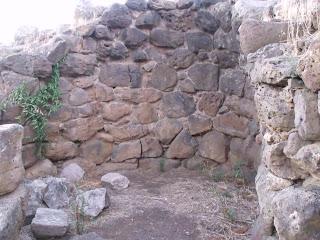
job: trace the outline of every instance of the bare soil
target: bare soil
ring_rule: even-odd
[[[237,180],[222,182],[215,182],[212,177],[199,171],[190,171],[183,168],[178,168],[165,173],[150,171],[133,170],[119,171],[124,175],[128,177],[130,181],[129,188],[121,191],[109,190],[109,195],[111,199],[111,207],[103,212],[97,219],[84,222],[84,232],[95,232],[108,240],[228,240],[249,240],[249,230],[257,216],[258,210],[257,198],[253,186],[248,186]],[[93,185],[99,185],[100,174],[86,184]]]

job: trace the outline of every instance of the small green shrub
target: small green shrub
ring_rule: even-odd
[[[36,93],[32,94],[29,92],[25,83],[22,83],[19,87],[12,91],[6,99],[0,103],[0,111],[4,111],[10,105],[16,105],[21,107],[22,111],[21,115],[17,119],[22,125],[29,124],[34,131],[35,136],[33,140],[35,141],[36,145],[36,155],[41,158],[43,155],[43,144],[46,139],[46,126],[49,116],[60,108],[61,104],[60,97],[59,83],[60,75],[60,65],[63,60],[53,65],[52,70],[52,75],[50,81],[46,85],[39,89]]]

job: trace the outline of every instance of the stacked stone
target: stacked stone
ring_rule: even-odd
[[[259,120],[261,127],[260,133],[263,145],[262,160],[256,179],[256,185],[260,207],[260,214],[255,227],[252,239],[313,240],[320,238],[320,179],[319,160],[320,120],[318,100],[319,82],[320,75],[319,71],[320,63],[319,42],[316,40],[306,47],[306,54],[298,55],[294,52],[292,44],[288,43],[281,43],[286,37],[288,29],[285,22],[273,21],[264,21],[257,18],[244,20],[239,30],[242,50],[247,57],[247,69],[250,75],[252,82],[256,85],[255,100]]]
[[[46,55],[44,61],[35,61],[38,57],[30,57],[26,54],[17,54],[4,58],[1,62],[1,75],[4,80],[2,84],[7,87],[6,73],[15,76],[16,82],[27,81],[39,84],[33,77],[37,77],[42,81],[47,80],[51,72],[50,63],[55,63],[64,55],[68,53],[61,67],[61,76],[60,86],[62,94],[63,106],[48,122],[48,139],[45,156],[53,162],[64,161],[78,162],[84,169],[105,163],[135,167],[139,166],[147,168],[159,167],[163,162],[165,169],[182,165],[195,169],[205,162],[209,162],[213,165],[224,164],[224,168],[231,169],[240,162],[251,169],[258,158],[259,146],[255,141],[257,130],[256,115],[253,100],[253,92],[246,74],[240,68],[238,62],[240,50],[237,29],[237,20],[232,14],[233,3],[226,1],[198,1],[182,0],[177,3],[163,0],[130,0],[124,5],[116,4],[105,10],[101,16],[93,21],[57,35],[44,45],[40,47]],[[23,155],[25,167],[36,171],[39,162],[33,154],[34,144],[31,137],[25,140]],[[2,115],[2,121],[11,121],[15,112],[10,111]],[[26,128],[27,136],[32,136],[30,129]],[[11,88],[17,84],[10,84]]]

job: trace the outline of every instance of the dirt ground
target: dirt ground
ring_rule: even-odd
[[[190,171],[183,168],[178,168],[165,173],[161,173],[152,171],[148,172],[139,170],[119,171],[130,179],[130,188],[121,191],[109,190],[108,192],[111,199],[111,207],[105,210],[97,219],[83,222],[83,232],[95,232],[108,240],[228,240],[249,240],[249,230],[257,216],[258,210],[257,198],[253,186],[244,185],[241,181],[214,181],[213,177],[198,171]]]

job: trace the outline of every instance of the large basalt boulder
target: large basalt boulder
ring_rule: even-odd
[[[195,59],[195,56],[190,50],[182,48],[179,48],[172,52],[172,54],[169,54],[168,64],[174,68],[177,69],[185,69],[191,66],[193,63]]]
[[[131,49],[135,49],[139,47],[146,41],[148,37],[145,33],[140,30],[139,30],[136,28],[128,28],[124,30],[121,36],[123,41],[127,47]]]
[[[112,162],[122,162],[126,160],[132,159],[136,159],[141,157],[141,153],[142,151],[141,146],[141,142],[138,140],[134,141],[133,141],[121,143],[113,148],[111,159]]]
[[[295,106],[294,111],[295,109],[295,126],[298,130],[300,136],[305,140],[320,140],[320,116],[318,112],[318,95],[306,89],[305,89],[295,91],[294,102]]]
[[[166,153],[166,157],[174,159],[184,159],[192,157],[195,153],[196,148],[197,144],[188,131],[184,130],[177,135],[177,136],[170,145]]]
[[[17,124],[8,124],[6,125],[0,125],[0,196],[12,192],[17,188],[24,177],[25,171],[23,164],[22,157],[22,147],[23,131],[23,127]]]
[[[62,172],[61,170],[60,177],[61,177],[66,179],[72,183],[76,183],[80,181],[84,178],[85,172],[78,164],[74,163],[71,163],[63,167]]]
[[[78,148],[76,144],[70,141],[58,141],[60,142],[55,142],[49,143],[45,145],[45,156],[50,159],[54,161],[56,161],[73,158],[77,156],[78,154]]]
[[[106,187],[110,187],[113,189],[118,190],[122,190],[128,188],[130,183],[129,179],[125,176],[118,173],[114,173],[112,172],[102,176],[101,179],[102,184],[106,186]]]
[[[62,210],[43,208],[39,208],[36,213],[36,217],[32,220],[31,227],[32,231],[37,238],[41,238],[60,237],[64,236],[69,228],[68,217],[67,213]]]
[[[148,158],[152,158],[159,157],[162,155],[163,151],[163,149],[158,139],[156,138],[151,137],[147,137],[142,139],[141,138],[142,153],[142,157]]]
[[[80,149],[80,154],[83,158],[88,159],[96,164],[100,164],[108,160],[108,159],[111,155],[113,147],[113,144],[102,139],[97,138],[93,138],[88,141],[81,144]]]
[[[226,33],[220,27],[215,33],[213,39],[214,37],[214,48],[219,49],[226,49],[232,52],[240,53],[240,44],[238,38],[238,36],[236,32],[232,30]]]
[[[126,6],[130,9],[137,11],[143,11],[147,10],[147,2],[144,0],[129,0],[126,2]]]
[[[229,96],[227,96],[224,102],[224,106],[225,106],[232,111],[241,116],[243,116],[247,117],[251,119],[256,119],[256,115],[257,115],[254,101],[246,98],[243,98],[233,95]]]
[[[157,29],[153,29],[150,34],[150,40],[152,44],[159,47],[170,48],[176,48],[184,44],[184,34],[180,32],[176,31],[166,30],[167,29],[155,28]]]
[[[198,53],[200,50],[211,51],[213,47],[213,42],[212,38],[209,34],[202,32],[187,32],[186,35],[186,39],[187,45],[189,50],[195,53]]]
[[[218,92],[207,92],[209,93],[204,93],[200,95],[200,98],[198,103],[198,107],[199,111],[200,111],[211,117],[215,117],[219,109],[223,103],[224,99],[224,95],[222,93]]]
[[[255,101],[257,109],[258,117],[261,123],[273,128],[274,129],[279,129],[283,130],[288,131],[294,127],[294,107],[292,102],[293,98],[292,94],[285,89],[277,88],[271,86],[265,85],[260,85],[255,93]]]
[[[131,18],[130,12],[127,6],[119,4],[113,4],[110,9],[105,11],[102,15],[100,20],[101,24],[108,26],[110,28],[124,28],[128,27],[131,24],[132,20],[132,16]]]
[[[190,78],[193,82],[196,90],[209,91],[216,90],[218,89],[219,81],[219,70],[218,65],[217,65],[205,63],[203,64],[197,64],[193,66],[189,69],[188,74]]]
[[[97,62],[96,57],[94,54],[90,54],[86,55],[77,53],[73,53],[67,55],[64,61],[61,65],[61,75],[63,76],[72,77],[76,77],[84,75],[89,76],[89,75],[93,75]]]
[[[204,10],[199,10],[195,19],[195,24],[201,29],[206,32],[213,34],[216,32],[219,27],[220,21],[213,15],[209,12]]]
[[[304,146],[311,144],[311,141],[306,141],[301,138],[298,132],[294,131],[296,132],[291,132],[288,137],[288,139],[285,147],[284,148],[284,154],[288,157],[293,158],[293,157],[298,151],[298,150]]]
[[[236,95],[240,97],[242,97],[243,96],[244,88],[246,81],[246,76],[244,72],[242,70],[238,69],[225,69],[227,70],[222,70],[220,74],[219,85],[219,89],[223,92],[229,95]]]
[[[115,95],[116,93],[118,99],[134,103],[142,103],[146,102],[149,103],[153,103],[159,101],[162,97],[162,92],[158,90],[152,88],[132,89],[126,88],[122,88],[120,89],[115,89]]]
[[[158,119],[157,111],[156,110],[153,105],[152,105],[148,103],[142,103],[136,108],[133,115],[134,115],[134,121],[136,121],[138,123],[144,124],[148,124],[154,122],[156,122]]]
[[[42,177],[53,176],[57,175],[57,168],[51,161],[47,159],[43,159],[36,162],[35,165],[34,165],[26,170],[25,178],[26,177],[28,179],[34,179]]]
[[[148,2],[148,6],[150,9],[157,10],[172,10],[176,8],[176,3],[174,1],[166,0],[149,0]]]
[[[162,143],[167,145],[171,143],[171,142],[178,134],[183,128],[182,124],[177,120],[175,119],[165,118],[156,123],[154,130],[157,137]]]
[[[204,116],[198,115],[192,115],[188,117],[188,128],[191,135],[196,135],[201,134],[208,131],[212,129],[212,122],[210,118]]]
[[[272,43],[278,43],[286,40],[287,38],[288,24],[283,22],[266,22],[260,21],[253,19],[246,19],[242,24],[239,29],[240,38],[240,42],[241,48],[244,54],[252,53],[256,51],[260,48]]]
[[[104,103],[100,106],[102,106],[102,115],[105,120],[112,121],[114,122],[132,113],[132,108],[133,107],[128,104],[121,102],[112,102],[110,103]]]
[[[157,27],[159,24],[161,19],[159,14],[157,12],[153,11],[147,11],[149,12],[142,13],[136,20],[135,25],[137,28],[146,29],[151,29]]]
[[[162,108],[166,116],[170,118],[176,118],[185,117],[195,112],[196,108],[193,97],[191,97],[184,93],[180,92],[174,92],[166,94],[163,97]]]
[[[112,33],[108,27],[100,24],[96,25],[94,33],[94,37],[98,39],[111,40],[115,39],[114,38],[114,34]]]
[[[165,64],[160,63],[156,65],[152,72],[152,75],[148,83],[148,86],[155,88],[162,91],[169,91],[173,89],[177,82],[177,75],[176,71],[172,68]]]
[[[216,161],[214,162],[222,163],[226,162],[227,158],[227,140],[224,134],[221,133],[216,131],[211,131],[203,136],[200,141],[199,144],[199,152],[200,156],[209,159]]]

